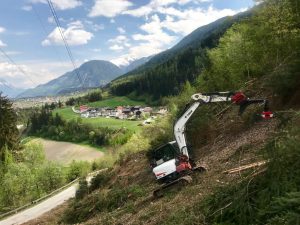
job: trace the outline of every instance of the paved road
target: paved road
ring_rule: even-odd
[[[75,196],[76,191],[78,184],[79,183],[74,183],[73,185],[65,189],[61,192],[36,205],[32,207],[20,212],[1,221],[0,220],[0,225],[17,225],[22,224],[30,220],[35,219],[39,217],[43,214],[53,209],[59,205],[63,204],[66,201]],[[102,169],[102,170],[95,172],[91,175],[87,177],[87,181],[90,182],[93,176],[102,171],[104,171],[107,169]]]
[[[16,225],[21,224],[33,219],[37,218],[43,214],[49,211],[57,206],[62,204],[63,203],[67,200],[75,196],[76,188],[78,184],[79,183],[76,183],[71,186],[56,195],[55,195],[44,201],[34,206],[16,214],[5,219],[1,221],[0,220],[0,225]]]

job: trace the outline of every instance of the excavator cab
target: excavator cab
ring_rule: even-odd
[[[153,168],[162,164],[168,161],[177,157],[180,153],[178,146],[176,142],[177,141],[173,141],[159,147],[153,151],[152,158],[152,162],[151,164],[152,168]]]
[[[163,181],[171,179],[173,179],[174,178],[169,176],[175,176],[176,168],[176,160],[180,154],[180,151],[178,145],[176,141],[172,141],[155,149],[152,154],[152,159],[151,166],[155,175],[158,181],[160,179]]]

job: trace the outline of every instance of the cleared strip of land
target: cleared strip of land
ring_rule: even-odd
[[[88,146],[84,146],[67,142],[61,142],[42,139],[36,139],[32,141],[40,141],[43,146],[45,151],[46,159],[53,161],[61,162],[62,163],[67,164],[73,161],[73,160],[80,161],[92,161],[101,157],[105,154],[104,153],[94,148]]]

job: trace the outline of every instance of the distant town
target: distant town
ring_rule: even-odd
[[[155,118],[160,115],[161,116],[166,114],[167,113],[167,109],[163,107],[159,107],[156,111],[151,107],[145,106],[147,107],[137,106],[119,106],[114,108],[112,107],[90,107],[85,105],[81,105],[77,111],[74,106],[72,108],[73,112],[81,115],[82,118],[92,118],[99,117],[114,118],[118,119],[137,120],[147,118],[144,122],[144,124],[148,124],[152,123]]]

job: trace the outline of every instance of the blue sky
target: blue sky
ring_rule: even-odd
[[[51,0],[56,10],[65,36],[78,66],[87,60],[98,59],[108,60],[118,65],[125,65],[134,59],[152,55],[171,47],[181,39],[195,29],[222,17],[235,14],[253,6],[254,2],[250,0],[129,0]],[[21,72],[0,53],[0,76],[17,87],[32,87],[55,78],[73,69],[46,0],[1,0],[0,5],[0,47],[25,71],[26,75]]]

